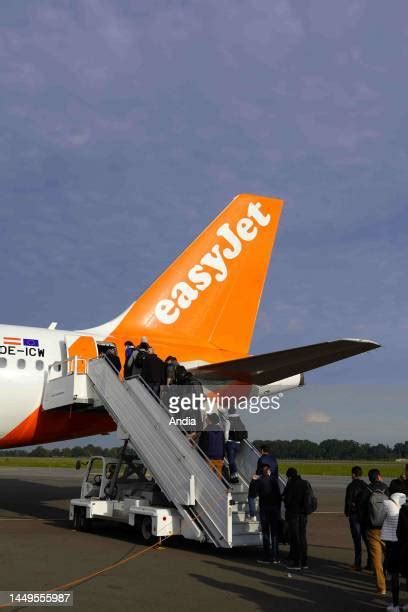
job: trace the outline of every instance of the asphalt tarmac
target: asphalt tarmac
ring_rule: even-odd
[[[319,511],[310,517],[308,532],[309,538],[309,570],[290,574],[283,563],[279,566],[264,566],[257,563],[258,551],[253,549],[216,550],[209,546],[183,541],[166,541],[163,547],[151,549],[136,541],[130,528],[104,524],[91,533],[74,532],[68,518],[69,499],[78,496],[82,474],[74,470],[25,468],[1,468],[0,473],[0,559],[2,570],[1,590],[25,591],[29,590],[42,591],[62,586],[87,576],[86,580],[73,585],[74,610],[86,611],[159,610],[258,611],[296,612],[301,610],[360,611],[385,609],[390,600],[376,596],[373,576],[367,572],[359,574],[351,571],[352,547],[347,523],[342,513],[344,489],[348,479],[337,477],[310,477],[311,482],[319,499]],[[132,555],[131,560],[100,574],[95,573],[124,559]],[[402,589],[402,603],[408,603],[408,593]],[[282,547],[282,557],[286,556],[288,548]]]

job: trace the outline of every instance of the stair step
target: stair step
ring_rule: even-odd
[[[233,512],[239,512],[243,511],[244,512],[248,512],[248,505],[247,501],[238,501],[233,507]]]
[[[247,494],[248,490],[248,488],[244,483],[240,482],[241,483],[237,484],[230,485],[231,489],[233,494],[242,492],[243,493]]]
[[[238,534],[233,536],[232,542],[234,547],[239,546],[262,546],[262,533],[251,533],[247,532],[247,533]]]
[[[232,529],[233,537],[236,535],[240,535],[250,533],[260,533],[259,523],[257,522],[243,522],[239,523],[233,523]]]
[[[248,492],[246,491],[236,491],[231,494],[233,500],[241,501],[246,500],[247,500],[248,496]]]
[[[245,521],[245,518],[247,514],[245,510],[236,510],[238,511],[233,511],[232,518],[232,520],[233,524],[238,523]]]

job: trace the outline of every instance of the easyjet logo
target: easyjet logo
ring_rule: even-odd
[[[258,234],[259,229],[267,226],[270,222],[272,216],[263,213],[259,201],[255,204],[251,202],[248,206],[247,215],[238,221],[235,228],[231,228],[228,222],[219,227],[216,233],[223,241],[220,246],[217,242],[209,252],[205,253],[198,263],[192,266],[187,274],[187,279],[176,283],[171,290],[169,298],[160,300],[155,306],[155,315],[159,321],[167,325],[171,325],[179,318],[181,311],[189,308],[193,302],[199,298],[200,294],[209,288],[214,279],[218,282],[224,282],[228,276],[228,261],[238,258],[242,251],[244,243],[253,241]]]

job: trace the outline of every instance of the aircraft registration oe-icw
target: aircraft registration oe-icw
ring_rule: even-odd
[[[93,328],[77,331],[61,331],[52,325],[47,329],[10,325],[0,325],[0,449],[58,441],[112,432],[117,426],[103,407],[87,410],[74,410],[72,404],[44,411],[43,402],[48,378],[54,364],[77,357],[86,360],[95,358],[106,349],[106,344],[115,344],[123,365],[124,359],[124,342],[130,340],[138,344],[141,336],[146,336],[158,355],[163,358],[173,354],[203,382],[247,383],[259,388],[259,393],[275,392],[303,385],[303,372],[379,347],[376,342],[356,339],[343,339],[249,357],[249,349],[265,279],[283,205],[283,200],[250,194],[242,194],[237,196],[128,309],[111,321]]]

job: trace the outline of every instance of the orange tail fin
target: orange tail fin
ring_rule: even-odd
[[[165,337],[176,340],[187,340],[189,344],[220,348],[244,355],[248,353],[269,261],[283,204],[282,200],[249,194],[237,195],[213,222],[203,231],[127,311],[123,317],[116,321],[112,336],[128,336],[133,339],[138,334],[144,334],[150,337]]]

